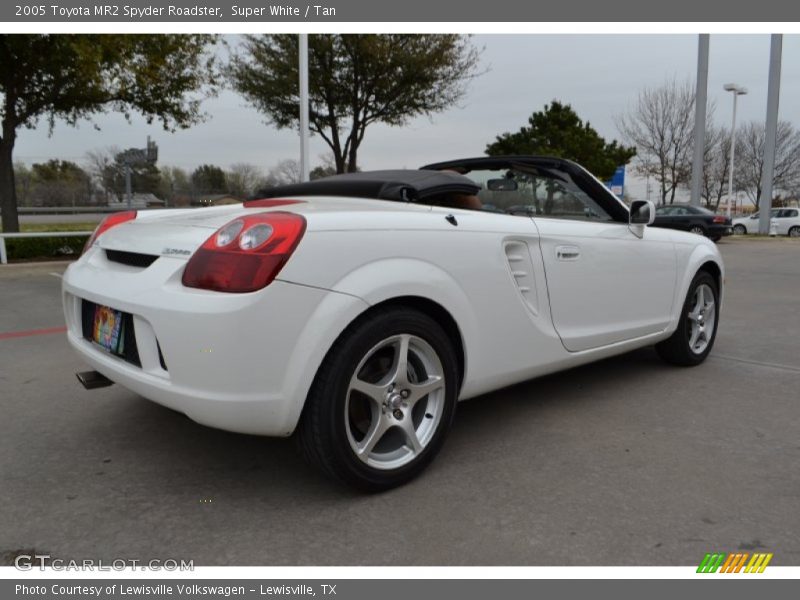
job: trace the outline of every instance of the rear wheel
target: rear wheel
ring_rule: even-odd
[[[705,236],[705,230],[702,226],[696,225],[694,225],[690,227],[689,232],[692,233]]]
[[[733,233],[736,235],[744,235],[748,232],[747,231],[744,225],[738,224],[733,227]]]
[[[396,307],[370,315],[354,325],[336,342],[321,366],[308,397],[297,435],[305,457],[329,476],[365,491],[380,491],[403,484],[417,475],[430,463],[441,446],[454,416],[458,382],[457,360],[451,342],[440,326],[427,315],[411,309]]]
[[[706,271],[699,271],[692,281],[682,311],[678,327],[671,337],[655,346],[661,358],[670,363],[685,366],[694,366],[703,362],[712,349],[716,336],[719,313],[718,290],[717,283],[714,277]]]
[[[791,237],[800,237],[800,226],[794,226],[789,229],[788,234]]]

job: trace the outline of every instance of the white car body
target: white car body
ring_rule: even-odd
[[[387,301],[409,299],[445,310],[457,327],[463,358],[460,401],[512,384],[665,340],[676,330],[690,283],[704,265],[716,274],[721,294],[725,268],[715,244],[703,237],[678,231],[615,223],[518,216],[362,198],[298,197],[299,203],[267,209],[231,205],[212,208],[140,211],[135,219],[107,230],[63,275],[63,300],[69,343],[93,369],[141,396],[184,413],[199,423],[236,432],[286,437],[294,431],[315,375],[327,352],[349,324],[371,307]],[[215,231],[238,216],[282,210],[304,216],[307,226],[303,238],[274,281],[257,292],[235,294],[184,287],[180,279],[189,259]],[[81,307],[84,300],[132,314],[141,365],[136,367],[85,338]],[[107,249],[154,255],[159,258],[145,268],[110,261]]]
[[[793,228],[797,228],[795,235],[800,235],[800,209],[796,208],[777,208],[771,210],[770,224],[775,226],[777,235],[789,235]],[[734,229],[737,225],[745,228],[746,234],[754,234],[758,233],[759,227],[759,216],[757,212],[752,215],[739,218],[733,220]]]

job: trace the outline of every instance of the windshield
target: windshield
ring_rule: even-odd
[[[450,202],[445,205],[462,208],[475,209],[512,215],[603,221],[612,221],[611,216],[563,172],[551,172],[543,169],[520,167],[496,169],[479,169],[462,173],[481,187],[476,196],[456,198],[460,202]]]

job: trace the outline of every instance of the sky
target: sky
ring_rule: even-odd
[[[697,35],[510,34],[473,36],[472,43],[482,49],[481,63],[485,73],[471,82],[466,95],[458,105],[429,117],[417,118],[404,127],[370,126],[358,154],[361,169],[412,168],[431,162],[482,155],[487,144],[502,132],[518,130],[532,113],[554,99],[571,104],[581,118],[589,122],[607,139],[620,139],[613,118],[631,108],[641,88],[656,86],[671,78],[695,82],[697,59]],[[179,166],[191,170],[204,162],[225,167],[241,162],[255,164],[266,171],[283,159],[299,157],[299,141],[296,131],[275,129],[237,93],[227,90],[202,104],[208,120],[187,130],[170,133],[135,116],[130,124],[121,115],[101,115],[74,128],[59,122],[50,136],[44,121],[37,129],[19,131],[14,160],[30,164],[56,158],[83,163],[87,152],[111,146],[143,147],[149,134],[159,145],[159,164]],[[731,82],[748,87],[749,93],[738,100],[737,123],[765,120],[770,38],[765,34],[749,35],[716,34],[711,36],[708,97],[715,105],[715,121],[729,127],[732,114],[731,94],[723,91],[723,84]],[[800,35],[783,36],[782,80],[779,117],[800,127]],[[315,136],[309,142],[313,167],[328,150],[323,141]],[[628,176],[628,192],[633,198],[645,196],[644,182]],[[236,35],[228,39],[235,47]]]

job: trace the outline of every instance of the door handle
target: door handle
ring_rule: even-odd
[[[556,246],[556,255],[558,259],[563,261],[576,260],[580,257],[580,249],[576,246]]]

